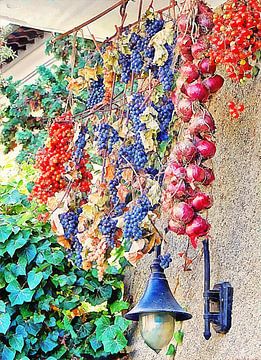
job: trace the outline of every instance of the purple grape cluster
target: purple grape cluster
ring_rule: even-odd
[[[107,243],[109,247],[114,247],[115,243],[115,238],[114,240],[116,229],[117,231],[117,219],[114,219],[110,216],[107,216],[103,217],[99,224],[99,230],[105,237]]]
[[[98,80],[93,80],[90,86],[89,91],[89,96],[86,103],[86,108],[89,109],[90,109],[101,102],[102,102],[105,93],[105,89],[103,81],[103,78],[99,77]]]
[[[145,28],[147,37],[150,38],[154,36],[155,34],[161,30],[162,30],[164,24],[164,20],[162,19],[147,19],[145,23]]]
[[[71,210],[67,212],[59,215],[60,222],[63,228],[65,238],[71,241],[71,248],[68,252],[68,256],[70,259],[73,255],[73,253],[75,253],[75,257],[74,261],[76,266],[81,267],[82,263],[82,258],[81,254],[83,247],[79,240],[77,236],[78,231],[79,217],[79,216],[82,211],[81,207],[75,212]]]
[[[111,126],[107,123],[102,123],[94,127],[95,134],[96,132],[95,140],[97,143],[98,149],[99,151],[106,150],[110,153],[112,152],[114,146],[119,140],[119,136],[117,131]]]
[[[170,253],[168,253],[164,255],[159,255],[158,258],[160,261],[160,265],[163,269],[167,269],[172,261],[172,259]]]
[[[86,135],[87,131],[88,131],[86,126],[82,126],[81,130],[75,143],[75,148],[73,156],[73,158],[78,164],[84,155],[84,150],[86,143]]]
[[[160,142],[165,141],[169,139],[168,131],[170,122],[171,122],[174,109],[174,106],[171,100],[165,96],[164,95],[158,105],[152,104],[154,108],[158,113],[158,119],[160,127],[160,130],[157,135],[157,140]]]
[[[173,50],[173,46],[166,44],[164,45],[168,52],[168,58],[164,65],[159,67],[158,74],[159,81],[160,81],[163,86],[163,88],[165,91],[169,91],[172,89],[174,77],[174,73],[172,69],[173,54],[174,48]]]
[[[127,84],[131,77],[131,57],[130,55],[126,55],[120,52],[119,55],[119,61],[118,59],[119,64],[121,67],[121,81]]]
[[[142,236],[142,230],[140,227],[141,222],[142,222],[152,207],[150,202],[146,195],[141,195],[137,201],[137,204],[129,211],[125,214],[124,219],[124,230],[123,235],[126,240],[132,240],[130,239],[139,240]]]

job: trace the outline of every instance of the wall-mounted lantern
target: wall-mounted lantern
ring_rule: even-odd
[[[233,289],[229,282],[222,282],[215,284],[213,290],[210,290],[210,264],[209,245],[208,240],[203,240],[204,260],[204,297],[205,301],[204,308],[204,317],[205,325],[204,336],[207,341],[211,336],[210,327],[210,323],[212,323],[213,327],[216,332],[225,334],[229,331],[231,327],[232,309],[233,293]]]
[[[139,321],[140,332],[146,344],[156,352],[159,353],[170,341],[173,336],[175,325],[175,321],[181,321],[188,320],[193,317],[181,307],[175,299],[171,291],[163,269],[160,265],[160,261],[158,257],[160,253],[160,245],[157,249],[157,257],[153,262],[151,266],[151,274],[145,291],[142,297],[136,306],[124,316],[128,319],[135,321]],[[210,290],[210,261],[208,240],[203,240],[204,258],[204,296],[205,300],[204,309],[204,315],[205,327],[204,336],[207,341],[211,337],[210,326],[210,322],[217,333],[227,333],[231,326],[232,307],[233,295],[233,289],[229,282],[223,282],[216,284],[212,290]]]
[[[167,345],[173,336],[175,324],[175,321],[182,321],[190,319],[192,315],[185,311],[178,303],[171,292],[168,282],[164,273],[164,271],[160,265],[160,261],[157,257],[151,266],[151,275],[144,294],[137,305],[129,312],[125,316],[128,320],[139,321],[139,323],[141,334],[146,344],[156,352],[159,353],[161,349]]]

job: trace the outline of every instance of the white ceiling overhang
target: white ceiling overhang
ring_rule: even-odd
[[[114,4],[119,0],[0,0],[0,22],[4,23],[8,22],[24,26],[55,32],[64,32],[73,28],[105,10]],[[97,40],[102,40],[115,33],[115,25],[120,25],[121,19],[119,13],[119,7],[108,14],[97,20],[84,29],[84,35],[90,38],[90,33],[94,35]],[[139,6],[140,0],[130,0],[127,6],[127,15],[126,24],[131,23],[137,20]],[[155,9],[160,9],[169,5],[170,0],[154,0],[153,5]],[[213,8],[225,1],[219,0],[209,0],[208,2]],[[143,0],[143,12],[147,9],[152,0]]]

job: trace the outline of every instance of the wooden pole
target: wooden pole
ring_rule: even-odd
[[[84,27],[88,25],[102,17],[118,7],[125,4],[129,0],[119,0],[119,1],[107,9],[90,19],[81,24],[66,32],[57,36],[57,37],[52,40],[52,43],[54,43],[59,40],[73,33],[78,31]]]

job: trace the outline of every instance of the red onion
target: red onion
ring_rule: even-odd
[[[178,95],[176,91],[172,91],[170,97],[172,101],[172,102],[174,105],[176,107],[178,103]]]
[[[189,165],[187,168],[187,180],[190,182],[200,182],[204,181],[205,177],[205,173],[204,169],[199,166],[195,164],[189,164]]]
[[[191,205],[188,204],[184,202],[180,202],[175,204],[172,210],[172,215],[175,220],[183,222],[185,224],[189,223],[193,218],[194,216],[194,211]]]
[[[177,37],[176,47],[177,46],[180,50],[183,49],[187,49],[187,51],[190,51],[190,49],[192,45],[192,40],[190,36],[188,35],[182,35],[182,34]]]
[[[193,114],[192,106],[192,102],[190,99],[186,98],[182,98],[178,103],[176,109],[177,107],[177,112],[182,114],[182,119],[184,122],[188,122],[191,118]]]
[[[215,126],[214,121],[211,115],[207,112],[203,113],[200,113],[193,116],[189,125],[188,130],[191,135],[203,135],[206,133],[211,133],[215,131]]]
[[[205,181],[204,179],[203,185],[207,186],[211,184],[215,179],[215,177],[212,169],[205,167],[204,166],[205,174]]]
[[[209,14],[213,14],[213,12],[211,8],[207,5],[206,4],[204,1],[200,1],[198,4],[198,9],[199,13]]]
[[[183,14],[178,18],[177,23],[178,29],[183,33],[184,33],[191,30],[191,26],[189,24],[189,17],[188,19],[187,15]]]
[[[199,74],[197,66],[195,64],[188,62],[186,62],[180,69],[181,76],[189,83],[190,83],[196,80],[199,76]]]
[[[181,58],[183,62],[188,61],[193,61],[193,57],[191,53],[191,50],[187,51],[186,51],[182,49],[180,50],[181,56]]]
[[[216,147],[214,143],[210,141],[204,139],[197,142],[197,148],[199,152],[202,156],[203,158],[208,159],[212,158],[215,155],[216,151]]]
[[[204,80],[203,79],[203,84],[208,88],[211,93],[215,93],[216,92],[223,86],[224,80],[220,75],[215,75],[212,77],[210,77]]]
[[[194,82],[196,83],[189,84],[187,87],[187,93],[190,99],[193,101],[199,100],[200,101],[206,101],[209,95],[209,92],[205,85],[201,82]]]
[[[196,19],[197,23],[200,27],[201,32],[206,33],[210,31],[213,27],[214,26],[213,21],[213,17],[211,13],[201,13],[203,14],[199,14]]]
[[[173,186],[172,190],[174,191],[171,192],[174,197],[179,199],[185,196],[186,194],[186,186],[184,181],[180,181],[178,184],[174,185]]]
[[[204,54],[208,48],[206,42],[201,39],[198,39],[196,43],[194,43],[191,47],[191,52],[194,59],[201,59],[204,55]]]
[[[176,145],[173,151],[179,161],[191,162],[195,157],[197,152],[197,149],[195,145],[189,140],[184,140]]]
[[[176,234],[181,235],[185,234],[185,225],[179,222],[177,222],[171,219],[169,222],[168,227],[169,230],[176,233]]]
[[[194,218],[191,222],[186,225],[186,233],[190,238],[192,246],[195,248],[197,247],[197,238],[202,236],[206,235],[210,227],[209,223],[199,215],[198,215],[194,217]]]
[[[215,73],[216,69],[216,65],[208,58],[205,58],[201,60],[198,65],[199,69],[200,70],[202,74],[207,75],[213,75]]]
[[[170,162],[172,163],[169,163],[165,171],[165,175],[166,177],[170,177],[174,175],[174,171],[183,165],[179,165],[181,164],[174,162]]]
[[[194,198],[191,203],[193,207],[196,211],[201,211],[201,210],[210,208],[213,204],[213,198],[209,195],[205,193],[201,193],[201,191],[199,194],[198,192]]]

